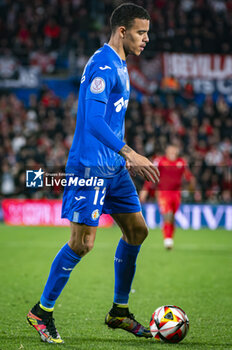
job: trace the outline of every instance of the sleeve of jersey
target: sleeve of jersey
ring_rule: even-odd
[[[88,129],[90,133],[106,146],[118,153],[125,144],[125,142],[121,141],[114,133],[110,127],[106,122],[104,118],[106,110],[106,104],[96,100],[90,99],[86,101],[86,123]]]
[[[92,74],[90,82],[88,87],[87,88],[86,96],[86,100],[91,99],[103,102],[103,103],[107,103],[111,92],[113,88],[117,81],[117,77],[115,71],[110,67],[106,65],[103,67],[96,67],[96,64],[93,68],[94,73]]]

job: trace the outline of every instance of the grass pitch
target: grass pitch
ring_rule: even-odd
[[[210,230],[190,231],[177,230],[174,251],[164,251],[160,230],[151,230],[148,238],[142,247],[137,263],[137,270],[130,299],[130,309],[142,323],[148,325],[152,312],[159,306],[166,304],[174,304],[183,308],[190,319],[190,330],[186,338],[180,344],[167,344],[135,337],[125,331],[108,329],[104,324],[104,317],[111,306],[113,295],[114,274],[113,269],[113,257],[120,234],[119,228],[98,229],[94,250],[87,255],[72,273],[71,278],[57,302],[55,311],[56,325],[65,342],[61,349],[84,350],[129,350],[176,349],[187,350],[232,349],[232,233],[222,230],[208,231]],[[13,227],[0,225],[0,269],[1,273],[0,290],[0,350],[34,350],[51,348],[55,345],[41,343],[38,334],[26,323],[26,315],[28,311],[40,297],[53,259],[58,250],[69,238],[69,228]]]

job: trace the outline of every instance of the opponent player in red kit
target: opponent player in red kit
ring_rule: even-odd
[[[179,150],[177,146],[173,145],[168,145],[164,156],[154,158],[153,162],[158,168],[160,172],[160,181],[157,186],[156,186],[150,182],[146,181],[140,193],[140,200],[143,204],[149,196],[151,197],[156,195],[160,212],[163,217],[163,229],[162,227],[165,248],[169,249],[173,249],[173,241],[175,225],[174,220],[174,216],[180,205],[181,201],[181,187],[182,179],[184,178],[188,181],[194,180],[185,160],[179,156]]]

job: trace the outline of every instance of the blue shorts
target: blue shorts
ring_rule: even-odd
[[[98,226],[100,215],[103,213],[107,214],[122,213],[132,213],[141,211],[141,207],[136,189],[127,170],[125,168],[113,178],[104,178],[92,177],[88,179],[78,178],[76,175],[76,182],[72,179],[73,186],[66,186],[64,190],[62,206],[62,213],[61,217],[69,219],[71,222],[82,223],[91,226]]]

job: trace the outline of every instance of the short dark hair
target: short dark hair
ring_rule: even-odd
[[[142,7],[132,3],[124,3],[122,4],[116,8],[114,10],[110,18],[110,24],[112,32],[114,32],[116,28],[120,26],[124,26],[127,28],[131,27],[133,24],[134,19],[138,18],[141,19],[145,19],[150,20],[150,17],[147,11]]]

